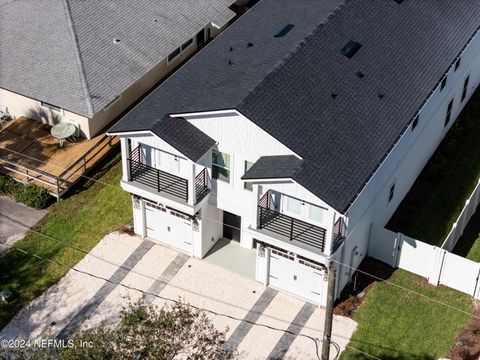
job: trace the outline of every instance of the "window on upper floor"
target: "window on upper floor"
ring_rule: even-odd
[[[461,57],[459,57],[455,63],[454,70],[455,71],[459,68],[461,61]]]
[[[168,55],[168,62],[172,61],[175,58],[179,55],[181,51],[180,47],[176,49],[173,52]]]
[[[188,48],[192,43],[193,45],[193,40],[192,38],[190,39],[181,46],[181,51],[183,51]]]
[[[254,164],[254,163],[249,161],[245,161],[244,168],[245,174]],[[253,190],[253,186],[251,182],[244,182],[244,189],[251,191]]]
[[[470,75],[468,75],[465,80],[464,83],[462,92],[461,101],[462,103],[465,99],[467,94],[469,82]]]
[[[303,215],[303,212],[305,203],[297,199],[290,197],[286,197],[287,201],[287,203],[286,210],[291,213],[299,215]]]
[[[444,125],[445,128],[449,123],[451,118],[451,114],[453,106],[454,99],[452,98],[449,103],[447,109]]]
[[[394,183],[390,186],[389,193],[388,201],[389,203],[393,200],[395,192],[395,183]]]
[[[213,149],[212,156],[212,178],[220,180],[229,183],[231,176],[231,170],[230,155]]]
[[[328,210],[322,207],[317,206],[313,205],[310,205],[309,214],[309,218],[314,221],[324,223],[326,223],[326,217]]]
[[[197,46],[201,45],[205,43],[205,32],[203,28],[196,36],[196,40]]]
[[[448,79],[447,75],[445,75],[441,82],[440,89],[441,90],[443,90],[445,87],[447,83],[447,79]]]

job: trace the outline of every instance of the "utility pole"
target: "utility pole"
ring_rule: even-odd
[[[322,360],[329,360],[330,348],[332,328],[333,317],[334,299],[335,288],[336,268],[332,266],[329,268],[328,279],[328,288],[326,314],[325,318],[324,331],[323,341],[322,348]]]

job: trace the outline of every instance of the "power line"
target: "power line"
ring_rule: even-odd
[[[64,167],[58,165],[54,163],[49,162],[21,153],[11,149],[5,148],[0,149],[3,151],[8,151],[15,154],[19,155],[32,160],[40,162],[44,164],[47,164],[61,170],[67,171],[71,169]],[[118,186],[101,181],[92,177],[87,176],[84,174],[80,174],[79,176],[88,180],[92,181],[97,182],[103,185],[123,190],[120,186]]]
[[[98,275],[76,268],[76,267],[64,264],[52,259],[44,257],[32,252],[23,249],[16,246],[12,246],[0,243],[0,245],[10,249],[13,249],[22,253],[64,268],[85,275],[104,281],[116,286],[120,286],[129,290],[138,292],[145,296],[152,296],[168,302],[172,302],[178,304],[183,304],[181,301],[162,296],[157,294],[118,282],[116,282]],[[273,326],[244,319],[238,318],[232,315],[221,313],[208,309],[199,307],[191,304],[186,305],[199,311],[204,311],[216,316],[226,317],[233,320],[241,322],[245,322],[255,326],[266,328],[270,330],[286,333],[291,335],[303,337],[314,342],[316,355],[319,360],[320,360],[318,345],[317,341],[314,337],[300,333],[296,333],[287,329],[281,329]]]
[[[118,267],[143,277],[153,279],[153,278],[121,264],[116,264],[104,258],[94,255],[87,251],[55,238],[51,236],[29,228],[27,225],[19,222],[15,223],[6,220],[0,216],[0,221],[14,225],[20,225],[29,231],[33,233],[55,241],[65,245],[84,254],[99,260]],[[141,292],[145,295],[151,295],[163,299],[178,303],[180,302],[171,299],[162,297],[158,295],[119,283],[116,283],[110,280],[75,268],[68,265],[59,263],[54,260],[42,257],[40,255],[29,252],[16,246],[7,246],[6,244],[0,243],[2,246],[23,252],[24,253],[68,269],[99,279],[136,291]],[[239,321],[244,321],[251,324],[260,326],[271,327],[268,325],[258,324],[254,322],[234,317],[227,314],[217,314]],[[332,340],[331,343],[338,353],[334,359],[337,359],[340,353],[340,346]],[[318,358],[318,344],[314,338],[307,335],[299,334],[296,335],[308,337],[316,343],[317,356]],[[216,312],[206,309],[197,307],[192,305],[193,308],[202,309],[211,313],[216,314]],[[361,353],[363,352],[348,345],[352,349]],[[296,334],[285,329],[285,332],[294,335]],[[283,331],[283,330],[272,327],[272,330]],[[375,358],[372,354],[371,357]]]
[[[377,276],[336,260],[332,259],[329,260],[371,277],[377,280],[411,293],[441,305],[468,315],[479,320],[480,318],[477,316],[461,309],[413,290],[392,282],[381,278]],[[231,225],[225,224],[217,220],[206,217],[202,217],[202,220],[206,220],[220,224],[229,226],[230,228],[256,235],[255,233],[247,229],[242,229]],[[103,185],[123,190],[120,186],[118,186],[103,182],[99,180],[82,174],[80,176],[92,181],[97,182]],[[46,162],[10,149],[3,149],[31,159],[45,163]],[[74,247],[64,242],[64,244],[84,253],[89,255],[89,252],[79,248]],[[39,232],[35,233],[45,236],[56,241],[63,242],[59,240]],[[56,167],[64,170],[68,170],[66,168],[53,164]],[[357,351],[363,352],[350,346],[349,347]],[[373,355],[367,354],[374,358],[376,358]],[[100,260],[107,261],[107,260],[99,258]]]
[[[165,301],[172,302],[178,304],[182,304],[182,302],[147,291],[118,282],[116,282],[98,275],[64,264],[52,259],[43,257],[39,255],[20,248],[17,246],[13,246],[0,243],[0,245],[10,249],[16,250],[27,255],[29,255],[39,259],[75,272],[104,281],[116,286],[120,286],[129,290],[136,291],[145,296],[149,295]],[[313,337],[308,335],[293,332],[287,329],[282,329],[269,325],[248,320],[249,319],[241,319],[231,315],[223,313],[193,305],[189,303],[188,306],[199,311],[203,311],[213,314],[211,315],[226,317],[236,321],[248,323],[254,326],[262,327],[271,330],[286,333],[295,336],[303,337],[314,342],[315,346],[315,352],[318,359],[320,360],[318,344],[317,340]],[[346,347],[375,359],[382,360],[372,355],[348,345]],[[335,341],[331,342],[337,353],[334,359],[337,359],[340,353],[340,347]]]
[[[386,283],[390,285],[404,290],[439,304],[458,311],[465,314],[470,315],[476,319],[480,319],[480,317],[458,308],[448,304],[432,298],[420,293],[384,279],[382,279],[377,276],[353,267],[349,265],[333,259],[330,259],[330,261],[340,264],[348,268],[359,272],[371,277],[375,279]],[[229,224],[225,224],[217,220],[206,217],[202,217],[202,220],[206,220],[230,227],[230,228],[249,233],[257,235],[251,231],[247,229],[242,229]],[[97,182],[103,185],[118,189],[125,191],[119,186],[103,182],[97,179],[83,175],[81,176],[91,181]],[[10,149],[3,149],[22,156],[38,161],[45,163],[46,162],[36,158],[20,153]],[[55,164],[51,164],[59,169],[67,170],[66,168],[59,166]],[[88,255],[87,251],[76,248],[76,250],[80,251]],[[50,238],[54,240],[60,241],[51,237]]]

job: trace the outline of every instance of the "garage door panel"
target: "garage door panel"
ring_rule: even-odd
[[[320,303],[324,285],[324,274],[322,270],[309,266],[307,261],[296,259],[294,256],[287,253],[281,256],[279,251],[275,250],[271,250],[270,263],[269,284],[274,287],[288,292],[316,303]]]
[[[183,216],[168,209],[163,209],[153,205],[146,203],[145,210],[146,208],[145,217],[146,223],[147,237],[165,244],[179,249],[188,253],[192,253],[192,239],[193,235],[191,221],[183,218]]]

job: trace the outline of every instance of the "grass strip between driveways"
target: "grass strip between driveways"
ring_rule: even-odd
[[[67,244],[88,251],[92,249],[103,237],[131,219],[131,200],[128,193],[118,188],[88,180],[84,181],[72,189],[68,198],[52,205],[48,209],[48,214],[32,229],[67,243],[61,243],[31,232],[22,240],[17,242],[14,247],[0,256],[0,289],[9,288],[14,292],[15,299],[11,304],[0,304],[0,327],[3,328],[20,309],[33,299],[37,297],[66,274],[67,270],[59,266],[20,252],[14,249],[19,248],[59,262],[71,266],[75,265],[83,258],[85,254],[68,246]],[[112,156],[96,169],[96,174],[91,176],[105,183],[118,186],[121,176],[121,163],[118,155]]]
[[[456,338],[470,318],[468,314],[463,313],[408,292],[404,290],[382,282],[374,284],[372,289],[368,292],[364,301],[355,313],[355,319],[358,323],[358,327],[351,339],[349,345],[364,352],[383,359],[425,360],[430,359],[437,359],[448,354],[454,344]],[[390,281],[470,313],[474,310],[470,296],[445,287],[436,287],[429,285],[425,279],[402,270],[396,270],[392,276]],[[348,349],[342,353],[341,360],[362,359],[371,359],[352,349]]]

